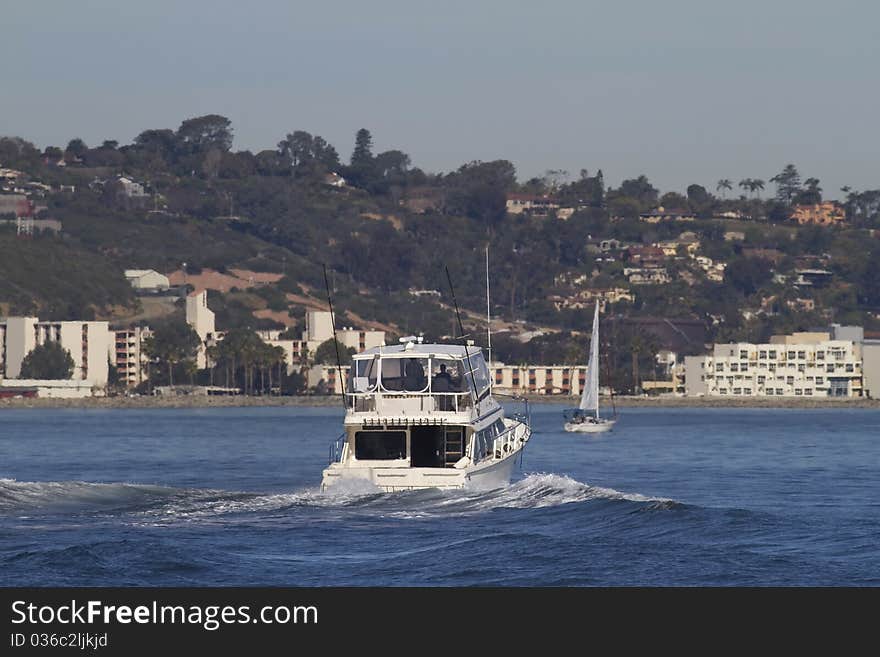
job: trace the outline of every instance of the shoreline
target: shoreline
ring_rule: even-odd
[[[339,396],[306,396],[271,397],[219,396],[93,397],[74,399],[52,398],[11,398],[0,399],[0,414],[5,409],[43,409],[62,408],[85,409],[145,409],[263,407],[330,407],[342,405]],[[619,396],[614,398],[614,406],[629,408],[774,408],[785,409],[836,408],[880,409],[880,399],[856,398],[835,399],[831,398],[732,398],[680,397],[635,397]],[[563,396],[525,395],[531,404],[567,404],[573,407],[577,402],[576,398]],[[600,400],[602,408],[608,410],[612,405],[610,398],[604,397]]]

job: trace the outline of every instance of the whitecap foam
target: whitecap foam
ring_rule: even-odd
[[[125,483],[55,482],[22,482],[0,478],[0,512],[65,511],[88,511],[132,514],[152,524],[165,524],[169,522],[205,520],[236,514],[268,514],[297,509],[333,509],[350,513],[409,519],[478,514],[496,509],[534,509],[601,500],[619,500],[651,505],[659,504],[667,508],[678,503],[669,499],[653,497],[585,484],[567,476],[547,473],[533,473],[508,486],[487,491],[474,489],[444,490],[433,489],[385,493],[366,480],[340,482],[322,491],[317,487],[288,492],[266,493],[240,492]]]

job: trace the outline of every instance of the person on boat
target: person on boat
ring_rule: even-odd
[[[452,386],[452,379],[450,374],[447,370],[446,364],[440,364],[438,372],[434,375],[432,383],[432,389],[438,392],[448,392]]]
[[[412,358],[407,361],[405,368],[405,389],[409,391],[415,391],[422,390],[425,386],[425,377],[424,368],[418,359]]]

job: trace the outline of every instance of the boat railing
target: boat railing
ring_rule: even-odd
[[[495,459],[499,459],[504,457],[521,446],[525,441],[525,436],[528,426],[521,422],[508,428],[494,439],[492,451]]]
[[[403,405],[408,412],[443,412],[460,413],[474,408],[471,392],[371,392],[346,393],[346,407],[354,412],[379,413],[387,412],[392,413],[399,411]]]
[[[330,443],[329,448],[329,464],[341,462],[343,459],[346,443],[345,442],[346,434],[344,433]]]

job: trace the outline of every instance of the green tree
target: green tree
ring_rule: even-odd
[[[769,282],[772,278],[772,271],[770,263],[763,259],[757,258],[739,258],[731,262],[725,270],[724,280],[746,296],[753,294],[763,285]]]
[[[716,191],[721,193],[723,198],[726,196],[726,192],[732,190],[732,181],[725,178],[718,181],[716,185]]]
[[[64,153],[66,153],[75,158],[84,158],[89,149],[83,140],[78,138],[74,138],[69,141]]]
[[[233,138],[230,119],[220,115],[212,114],[184,120],[178,129],[176,135],[177,145],[185,155],[196,153],[203,153],[215,148],[224,151],[230,150]]]
[[[777,185],[777,199],[785,204],[790,205],[795,197],[801,189],[801,182],[800,175],[794,164],[787,164],[784,170],[769,180]]]
[[[55,146],[49,146],[44,150],[43,155],[48,161],[54,163],[63,158],[63,151],[59,148]]]
[[[62,380],[71,378],[74,370],[74,362],[69,351],[61,346],[60,342],[50,341],[36,347],[25,356],[21,366],[20,379],[39,379]]]
[[[329,364],[336,365],[336,351],[337,347],[342,366],[350,365],[352,356],[357,352],[354,348],[344,346],[332,338],[318,345],[314,357],[314,362],[320,364]]]
[[[151,360],[167,367],[169,385],[174,385],[174,369],[181,364],[187,367],[193,364],[201,342],[199,337],[188,323],[178,316],[158,324],[155,328],[152,335],[144,341],[144,351]]]
[[[794,202],[803,205],[812,205],[822,203],[822,191],[819,179],[811,177],[804,181],[804,188],[796,194]]]
[[[641,175],[637,178],[624,180],[616,191],[618,195],[636,199],[644,210],[653,205],[657,202],[659,191],[653,187],[645,175]]]
[[[356,134],[355,147],[351,157],[351,166],[357,168],[359,167],[364,168],[368,167],[373,163],[372,144],[372,137],[370,131],[362,127]]]

